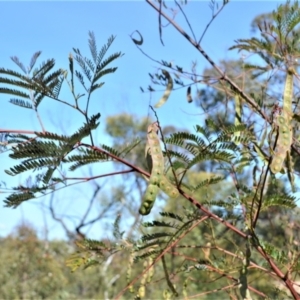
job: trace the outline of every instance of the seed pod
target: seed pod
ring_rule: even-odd
[[[153,206],[160,188],[169,196],[173,198],[177,197],[179,194],[177,188],[168,181],[164,174],[164,159],[162,151],[160,145],[160,141],[158,135],[158,123],[156,122],[148,126],[147,143],[145,153],[149,162],[149,155],[151,158],[151,175],[149,180],[149,184],[147,188],[144,196],[142,202],[139,212],[143,215],[149,214]]]
[[[281,171],[285,159],[288,151],[290,151],[291,144],[293,139],[291,127],[292,109],[293,85],[293,78],[294,70],[290,68],[287,73],[284,92],[283,105],[283,110],[281,115],[276,117],[276,121],[278,128],[278,137],[276,146],[270,167],[271,171],[275,174]]]

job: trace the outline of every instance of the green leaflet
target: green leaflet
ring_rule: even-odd
[[[283,98],[283,107],[282,114],[278,116],[275,121],[278,128],[278,137],[276,146],[270,167],[271,171],[275,174],[281,171],[282,167],[283,167],[283,163],[290,149],[292,142],[293,137],[291,128],[292,110],[293,85],[293,75],[295,71],[291,67],[287,73]],[[291,162],[289,158],[289,165],[288,172],[291,173]],[[289,178],[293,178],[291,174],[289,174]]]
[[[155,201],[160,188],[162,190],[169,196],[172,198],[178,197],[179,193],[176,187],[168,180],[164,174],[164,159],[162,151],[160,147],[160,142],[159,138],[157,134],[158,130],[158,123],[156,122],[148,126],[147,142],[145,152],[151,171],[151,175],[149,180],[149,184],[143,197],[141,206],[139,210],[139,214],[146,215],[150,213]]]
[[[162,106],[168,99],[171,92],[173,88],[173,82],[172,78],[168,72],[169,71],[167,71],[163,69],[162,72],[164,76],[165,76],[168,81],[168,83],[165,91],[161,99],[156,103],[155,108],[158,108]]]

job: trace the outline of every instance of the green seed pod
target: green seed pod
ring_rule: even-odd
[[[142,215],[147,215],[150,213],[155,201],[157,195],[159,190],[158,191],[158,186],[153,184],[149,184],[144,195],[141,207],[140,206],[139,213]]]
[[[156,122],[148,126],[148,134],[147,136],[148,140],[146,146],[145,152],[148,162],[148,166],[151,166],[151,175],[149,180],[149,184],[147,188],[144,196],[142,202],[140,210],[139,209],[140,214],[145,215],[149,214],[153,206],[159,191],[158,187],[162,189],[168,195],[173,198],[178,197],[179,193],[176,187],[172,185],[164,175],[164,159],[162,151],[160,147],[160,142],[159,138],[157,134],[158,130],[158,124]],[[150,155],[152,161],[150,164],[149,159]]]
[[[292,108],[293,86],[293,75],[295,72],[291,67],[287,73],[283,98],[283,110],[281,115],[277,117],[276,121],[278,128],[278,137],[276,146],[275,150],[270,167],[271,171],[275,174],[281,171],[285,159],[287,154],[290,150],[292,143],[293,138],[292,131],[290,126],[292,115]]]
[[[163,177],[161,181],[160,180],[159,186],[163,192],[164,191],[169,197],[174,198],[175,198],[179,196],[179,193],[176,187],[170,183],[168,179],[164,176]]]

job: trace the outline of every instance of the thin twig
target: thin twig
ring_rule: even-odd
[[[86,211],[82,217],[80,222],[78,226],[76,228],[76,232],[81,235],[83,235],[80,231],[81,228],[85,226],[85,221],[88,215],[91,210],[92,206],[101,187],[97,183],[96,189],[95,189],[93,194],[89,202],[89,204]]]
[[[196,40],[196,37],[192,27],[184,11],[179,3],[175,0],[174,0],[176,4],[179,8],[183,15],[185,19],[185,20],[187,23],[190,29],[193,36],[194,40]]]
[[[70,231],[65,223],[61,218],[57,217],[57,216],[54,210],[53,203],[54,198],[54,194],[53,192],[50,198],[50,202],[49,207],[50,213],[52,217],[55,221],[59,222],[64,229],[68,237],[71,238],[73,235],[71,231]]]
[[[159,14],[158,22],[159,24],[159,32],[160,40],[163,46],[164,46],[164,44],[162,38],[162,31],[161,18],[162,2],[164,0],[160,0],[159,3],[159,11],[160,9]]]
[[[217,12],[218,13],[213,14],[211,19],[208,24],[207,24],[205,29],[202,34],[198,42],[198,44],[201,44],[202,40],[204,37],[209,27],[212,23],[214,20],[219,14],[223,9],[228,2],[226,2],[224,1],[222,6],[221,7]],[[195,36],[194,39],[195,40],[196,40]]]

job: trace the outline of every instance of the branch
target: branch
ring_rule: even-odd
[[[121,158],[98,147],[83,143],[79,143],[79,146],[83,146],[94,150],[98,152],[103,153],[115,160],[124,164],[132,169],[131,171],[135,171],[149,178],[150,176],[150,174],[144,170],[132,164]]]
[[[174,28],[190,42],[204,57],[221,76],[221,79],[225,81],[230,85],[233,90],[240,94],[240,95],[258,114],[269,123],[270,123],[270,119],[269,118],[252,98],[243,92],[241,88],[232,81],[215,63],[202,48],[198,43],[194,40],[174,21],[162,11],[161,12],[162,16],[172,24]],[[151,0],[146,0],[147,3],[151,6],[158,12],[160,12],[159,8],[154,4],[153,4]]]
[[[147,268],[140,274],[129,283],[115,298],[115,300],[118,300],[130,286],[131,286],[140,278],[145,274],[147,273],[149,269],[155,265],[168,251],[172,248],[183,238],[197,226],[208,218],[208,216],[204,216],[194,224],[186,231],[181,235],[172,243],[163,250]]]
[[[183,15],[185,19],[185,20],[189,27],[193,36],[194,40],[196,40],[196,37],[192,27],[184,11],[179,3],[175,0],[174,0],[176,4],[179,8]],[[203,34],[204,36],[204,33]]]
[[[233,225],[221,218],[204,207],[199,202],[189,195],[185,193],[182,189],[178,188],[178,190],[182,196],[183,196],[196,207],[206,214],[206,216],[211,218],[222,224],[240,236],[245,239],[251,238],[252,237],[243,232]],[[253,243],[255,248],[267,261],[277,276],[284,281],[286,285],[289,289],[295,298],[295,299],[299,299],[297,293],[294,288],[292,283],[282,272],[264,250],[258,243]],[[97,147],[82,143],[79,145],[90,148],[103,153],[124,164],[130,167],[134,170],[150,178],[150,174],[142,169],[133,165],[130,163],[102,149]],[[122,291],[118,296],[122,295]]]
[[[5,129],[0,129],[0,133],[11,133],[26,134],[36,134],[36,132],[34,131],[25,130],[21,130]]]
[[[252,98],[243,92],[243,90],[230,79],[215,63],[208,55],[198,43],[194,40],[174,21],[162,11],[150,0],[146,0],[147,3],[173,25],[174,28],[182,35],[198,50],[217,72],[221,75],[221,79],[227,82],[235,92],[237,92],[258,114],[270,124],[272,123],[269,118]],[[281,280],[283,280],[286,285],[295,299],[300,299],[299,295],[294,288],[292,283],[289,278],[287,278],[277,266],[274,262],[267,254],[261,246],[260,247],[259,243],[253,245],[258,252],[264,257],[272,269]],[[212,213],[204,207],[198,202],[179,188],[178,189],[181,194],[195,206],[204,212],[208,216],[223,224],[237,234],[244,238],[248,238],[249,236],[241,231],[237,228],[216,215]]]
[[[214,20],[219,14],[223,9],[225,6],[229,1],[229,0],[227,1],[223,1],[223,3],[220,9],[215,13],[213,13],[212,17],[208,24],[207,24],[205,29],[202,34],[198,42],[198,44],[201,44],[203,38],[209,27],[212,23]],[[212,10],[214,8],[213,6]],[[193,39],[196,40],[196,38]]]
[[[235,282],[234,284],[228,287],[229,288],[235,286],[237,287],[239,283],[239,279],[236,278],[228,274],[223,271],[216,268],[208,264],[201,264],[203,265],[212,272],[214,272],[221,275],[223,277],[225,277]],[[226,289],[226,287],[223,287],[221,288],[209,291],[194,295],[190,296],[189,295],[189,299],[196,297],[202,296],[206,294],[213,293]],[[265,298],[267,298],[267,296],[263,293],[259,291],[253,287],[252,286],[248,286],[249,290],[250,290],[259,295]],[[189,260],[194,262],[199,263],[199,261],[193,257],[188,257],[184,255],[185,260]],[[182,254],[176,252],[174,253],[178,256],[183,256]]]
[[[57,217],[55,212],[54,209],[53,205],[54,193],[52,193],[50,200],[49,210],[50,210],[51,215],[53,219],[61,224],[64,229],[66,233],[69,238],[74,238],[74,234],[70,231],[65,223],[62,218]]]
[[[88,206],[87,209],[82,218],[79,225],[77,226],[76,227],[76,231],[80,236],[85,237],[83,233],[79,230],[83,227],[87,225],[85,222],[86,219],[89,213],[90,212],[95,199],[96,199],[96,197],[101,188],[99,184],[98,186],[97,182],[96,185],[97,185],[91,198]],[[98,220],[98,217],[94,219],[97,220]]]

